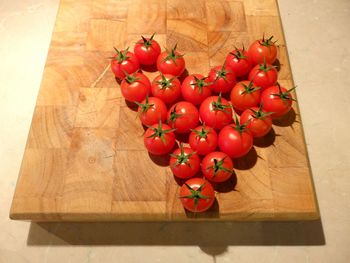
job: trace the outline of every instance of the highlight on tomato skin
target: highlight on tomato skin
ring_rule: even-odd
[[[191,178],[184,183],[181,187],[179,197],[184,208],[189,211],[193,212],[198,213],[206,211],[211,208],[215,200],[215,194],[214,189],[210,182],[202,178]]]

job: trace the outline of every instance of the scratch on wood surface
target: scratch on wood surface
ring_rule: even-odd
[[[111,64],[109,63],[105,68],[103,71],[97,78],[90,86],[90,88],[95,88],[99,81],[101,81],[101,80],[105,75],[110,68]]]

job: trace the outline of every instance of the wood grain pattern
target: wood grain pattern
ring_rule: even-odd
[[[279,60],[282,66],[279,75],[279,82],[290,88],[293,84],[286,48],[276,0],[219,1],[209,0],[87,0],[61,0],[50,48],[10,214],[10,218],[43,221],[51,221],[178,220],[300,220],[315,219],[319,217],[297,103],[290,114],[281,120],[274,121],[273,130],[264,138],[255,141],[255,146],[245,158],[235,160],[235,175],[227,184],[215,186],[217,200],[210,211],[197,215],[185,212],[179,200],[179,187],[167,165],[168,159],[150,156],[143,146],[143,129],[136,118],[136,112],[126,105],[114,76],[110,70],[108,57],[113,54],[113,46],[122,49],[134,43],[141,34],[148,35],[157,32],[156,38],[163,47],[171,47],[177,42],[180,50],[185,53],[187,69],[190,73],[208,74],[210,67],[222,64],[227,53],[235,46],[248,45],[252,40],[261,37],[262,33],[273,34],[278,40]],[[157,72],[145,72],[152,79]]]

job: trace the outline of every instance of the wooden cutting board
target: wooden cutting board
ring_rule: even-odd
[[[217,187],[217,201],[211,210],[203,214],[195,215],[184,211],[179,200],[179,187],[168,167],[166,158],[151,158],[143,146],[143,130],[136,117],[136,112],[129,108],[122,97],[119,86],[109,68],[109,58],[113,53],[113,46],[122,49],[134,44],[141,34],[147,36],[156,31],[156,39],[164,47],[171,48],[177,42],[179,51],[184,52],[189,73],[207,74],[210,67],[222,64],[226,54],[236,46],[241,47],[242,43],[247,47],[252,40],[259,38],[265,33],[278,39],[278,53],[280,64],[279,83],[292,88],[293,82],[276,0],[213,1],[209,0],[62,0],[60,5],[24,156],[10,214],[11,219],[47,221],[188,220],[298,220],[317,219],[319,216],[298,108],[295,103],[293,111],[282,120],[274,122],[273,131],[266,138],[256,141],[254,148],[245,158],[235,161],[236,177],[224,186]],[[146,73],[152,79],[157,72]]]

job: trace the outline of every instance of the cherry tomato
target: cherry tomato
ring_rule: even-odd
[[[182,95],[184,99],[194,104],[195,105],[200,105],[204,100],[205,99],[211,95],[211,90],[209,87],[211,83],[202,75],[198,74],[192,74],[194,75],[187,76],[184,80],[181,87]]]
[[[215,193],[213,188],[211,184],[207,181],[201,178],[191,178],[185,182],[182,186],[180,190],[180,196],[182,204],[186,209],[192,212],[203,212],[209,209],[213,204],[215,200]]]
[[[200,116],[201,120],[207,124],[208,126],[212,127],[217,130],[219,130],[230,123],[232,120],[232,111],[231,106],[227,100],[223,98],[221,98],[221,94],[218,96],[213,96],[209,97],[202,102],[199,112],[200,112]]]
[[[167,50],[159,55],[157,61],[157,69],[164,74],[170,74],[175,76],[179,76],[184,72],[185,68],[185,61],[183,57],[180,53],[176,51],[178,45],[174,45],[176,46],[170,51]]]
[[[236,82],[236,78],[234,72],[229,68],[224,65],[222,66],[213,67],[209,73],[208,78],[207,80],[212,83],[210,87],[213,92],[220,93],[226,93],[230,91],[232,89]]]
[[[251,81],[242,81],[237,83],[234,87],[231,92],[230,99],[231,97],[231,102],[234,108],[242,111],[248,108],[256,106],[259,104],[260,96],[260,87],[255,87]]]
[[[261,63],[265,61],[270,64],[274,63],[277,57],[277,49],[276,44],[275,46],[276,41],[272,41],[273,37],[272,35],[270,38],[265,38],[263,35],[263,38],[259,40],[254,41],[249,48],[248,53],[251,60],[254,66],[255,65]]]
[[[172,129],[167,125],[160,122],[157,124],[155,124],[149,127],[146,131],[144,135],[144,144],[147,150],[151,153],[155,155],[162,155],[167,153],[171,151],[173,148],[175,144],[175,138],[174,129]]]
[[[177,133],[185,133],[190,132],[190,130],[196,127],[199,121],[199,113],[197,109],[192,103],[184,101],[180,101],[175,104],[169,109],[167,118],[168,122],[168,124],[175,128]]]
[[[262,93],[261,98],[262,109],[267,112],[274,112],[271,115],[272,118],[277,118],[282,116],[289,112],[292,106],[292,102],[295,101],[290,92],[296,88],[294,87],[288,90],[286,88],[279,86],[281,85],[277,85],[268,88]]]
[[[144,100],[140,103],[136,102],[136,103],[139,107],[138,111],[138,115],[141,121],[144,125],[148,126],[159,123],[159,121],[165,122],[167,117],[167,110],[166,106],[163,101],[155,97],[149,97],[147,96],[145,100]]]
[[[248,52],[244,50],[244,46],[242,50],[237,48],[231,52],[227,55],[225,63],[228,68],[231,68],[237,77],[242,77],[247,75],[251,69],[252,68],[252,64],[249,58],[248,53]]]
[[[125,74],[127,74],[126,78],[123,79],[120,85],[121,90],[122,94],[126,100],[133,102],[140,102],[143,100],[150,94],[151,90],[151,85],[150,81],[147,76],[141,73],[135,73],[132,75],[128,75],[128,73]]]
[[[215,150],[217,146],[217,134],[214,129],[210,127],[205,125],[203,122],[203,126],[199,126],[192,130],[189,137],[189,144],[192,149],[196,151],[198,155],[205,155]]]
[[[123,72],[127,72],[129,74],[131,74],[135,72],[139,69],[139,62],[136,56],[132,53],[128,51],[128,47],[125,51],[120,51],[115,48],[116,54],[112,57],[111,64],[111,68],[113,72],[117,78],[121,79],[125,77],[125,73]]]
[[[161,49],[158,43],[158,42],[153,39],[155,34],[153,34],[150,38],[146,38],[142,36],[141,35],[141,39],[135,44],[134,49],[135,56],[136,56],[140,64],[147,65],[152,65],[156,63],[157,59],[161,52]]]
[[[212,182],[220,183],[221,182],[227,181],[231,176],[233,172],[233,163],[229,156],[226,154],[222,152],[211,152],[203,158],[201,165],[201,169],[203,174],[206,178]]]
[[[192,149],[188,147],[184,147],[180,143],[180,148],[175,150],[172,154],[170,154],[171,158],[170,159],[170,167],[174,175],[179,178],[183,179],[187,179],[197,174],[197,173],[200,169],[200,159],[196,152],[192,150]]]
[[[262,105],[259,106],[261,107],[253,107],[249,109],[246,109],[241,115],[240,119],[240,123],[243,124],[247,123],[247,128],[251,133],[254,137],[260,137],[264,136],[271,130],[272,124],[272,120],[271,116],[272,112],[266,112],[262,110]]]
[[[173,75],[167,74],[163,75],[161,72],[160,75],[155,78],[152,83],[152,88],[151,86],[153,96],[157,97],[162,100],[167,104],[170,104],[176,102],[181,96],[181,84],[179,80],[175,77]]]
[[[253,137],[250,132],[246,128],[246,124],[241,125],[236,116],[236,121],[234,125],[229,125],[224,127],[220,132],[218,137],[218,141],[219,149],[230,157],[233,158],[237,158],[241,157],[245,155],[249,152],[252,147],[253,143]]]
[[[254,67],[250,72],[248,78],[249,80],[253,81],[254,85],[258,86],[262,88],[262,90],[275,84],[277,80],[278,71],[271,65],[264,62],[263,64],[259,64]]]

